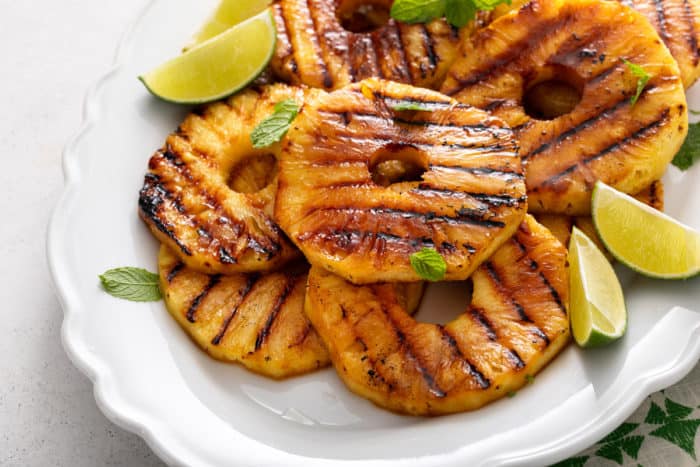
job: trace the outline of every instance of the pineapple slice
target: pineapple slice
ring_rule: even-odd
[[[643,14],[651,23],[679,65],[681,77],[686,89],[690,88],[700,76],[700,50],[698,44],[700,44],[700,2],[696,0],[617,0],[623,4],[633,8]],[[501,16],[526,4],[530,0],[513,0],[510,5],[503,4],[497,7],[493,14],[494,18]]]
[[[303,263],[290,265],[280,271],[272,273],[224,276],[203,274],[187,267],[169,247],[162,245],[159,255],[160,284],[167,310],[196,343],[213,358],[229,362],[239,362],[252,371],[273,378],[282,378],[312,371],[328,365],[329,357],[326,348],[303,312],[308,266]],[[418,308],[423,294],[423,283],[395,284],[391,287],[399,303],[412,314]]]
[[[292,98],[301,104],[307,91],[282,84],[243,91],[226,102],[216,103],[188,116],[175,133],[169,136],[164,147],[152,157],[139,200],[140,214],[155,236],[174,250],[188,266],[201,272],[227,274],[271,270],[300,255],[271,218],[276,190],[274,175],[262,171],[274,171],[274,160],[279,151],[279,145],[263,150],[251,148],[250,134],[257,124],[272,113],[275,103]],[[261,188],[261,180],[268,184]]]
[[[287,82],[332,90],[371,77],[379,77],[424,87],[438,88],[456,55],[460,41],[487,20],[490,15],[480,15],[477,21],[458,31],[441,19],[425,24],[403,24],[387,17],[393,0],[307,0],[277,0],[272,7],[277,29],[277,50],[270,66],[277,76]]]
[[[424,248],[435,248],[447,262],[446,280],[463,280],[514,233],[526,212],[526,202],[522,171],[511,130],[485,112],[462,105],[436,92],[381,80],[371,79],[341,90],[309,100],[287,136],[280,159],[280,172],[275,217],[288,235],[304,253],[311,264],[323,267],[355,283],[420,281],[410,264],[410,255]],[[397,159],[417,169],[408,180],[400,180],[387,186],[380,179],[401,170],[401,163],[374,176],[373,168]],[[406,106],[426,108],[430,111],[398,110]]]
[[[441,90],[461,102],[488,109],[511,125],[520,139],[520,152],[526,169],[529,204],[531,212],[582,216],[590,214],[590,199],[594,183],[599,179],[621,191],[635,194],[661,177],[670,161],[682,144],[687,133],[687,105],[678,66],[645,17],[620,3],[596,0],[535,0],[518,10],[501,17],[477,33],[464,44],[461,58],[453,65]],[[550,81],[560,81],[580,90],[581,100],[572,111],[550,119],[531,117],[525,110],[524,103],[529,89]],[[651,76],[638,99],[633,105],[639,80],[623,59],[641,67]]]
[[[334,367],[341,378],[352,391],[382,407],[398,412],[416,415],[436,415],[475,409],[519,389],[559,353],[569,340],[568,279],[566,268],[566,249],[551,233],[527,216],[513,237],[473,274],[473,299],[467,310],[456,319],[445,326],[415,322],[393,298],[393,291],[386,285],[355,286],[321,268],[311,267],[305,310],[308,317],[328,347]]]

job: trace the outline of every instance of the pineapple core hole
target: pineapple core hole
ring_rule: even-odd
[[[395,143],[383,147],[371,157],[369,167],[372,179],[377,185],[387,187],[393,184],[409,182],[417,182],[422,180],[422,176],[427,170],[427,155],[423,152],[412,146]]]
[[[427,286],[425,293],[421,302],[421,306],[418,312],[415,316],[416,320],[423,323],[439,324],[444,325],[452,321],[465,311],[472,301],[473,289],[473,283],[471,279],[463,282],[446,282],[432,283]]]
[[[245,159],[234,166],[230,173],[228,184],[231,189],[240,193],[255,193],[260,191],[267,187],[274,179],[277,173],[277,162],[275,157],[271,154],[262,154]]]
[[[390,18],[390,2],[374,0],[342,0],[337,9],[337,13],[338,19],[341,25],[345,30],[356,33],[368,33],[376,30],[386,25]]]
[[[546,80],[538,83],[528,89],[524,96],[524,107],[526,112],[530,117],[541,120],[551,120],[571,112],[578,105],[581,100],[581,92],[578,87],[564,81],[556,80]]]

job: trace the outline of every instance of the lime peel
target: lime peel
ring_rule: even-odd
[[[596,347],[615,341],[624,335],[627,325],[627,312],[621,285],[610,263],[594,242],[581,231],[574,226],[569,246],[571,318],[572,333],[576,342],[582,347]]]
[[[215,101],[231,95],[248,85],[264,70],[274,54],[276,42],[276,30],[271,11],[269,9],[253,17],[206,41],[185,53],[161,65],[151,72],[139,77],[148,90],[157,97],[170,102],[184,104],[200,104]]]
[[[700,233],[693,229],[623,193],[599,181],[594,188],[592,202],[592,214],[597,233],[608,250],[617,260],[639,273],[649,277],[664,279],[684,279],[700,274]]]

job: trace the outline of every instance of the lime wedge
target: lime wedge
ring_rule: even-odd
[[[212,15],[193,37],[183,51],[186,51],[222,33],[245,20],[264,11],[272,0],[221,0],[219,5]]]
[[[592,213],[596,229],[605,246],[616,259],[641,274],[651,277],[665,279],[681,279],[700,274],[700,233],[687,226],[623,193],[599,181],[594,188],[592,203]]]
[[[570,304],[572,332],[575,340],[581,347],[594,347],[606,344],[620,338],[625,333],[627,322],[627,313],[621,286],[612,266],[594,242],[574,226],[570,241],[568,259],[570,267]]]
[[[273,17],[270,10],[266,10],[160,66],[154,70],[139,78],[151,93],[166,101],[185,104],[199,104],[214,101],[230,95],[244,87],[256,78],[266,67],[273,55],[275,49],[276,33]]]

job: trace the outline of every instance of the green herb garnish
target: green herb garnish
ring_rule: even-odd
[[[651,77],[642,67],[631,62],[625,59],[622,59],[625,64],[630,70],[634,76],[638,79],[637,84],[636,94],[632,97],[630,101],[633,106],[635,105],[649,81]]]
[[[427,104],[419,102],[402,101],[395,104],[390,104],[390,107],[395,111],[431,111],[434,110],[427,105]]]
[[[447,269],[447,265],[443,257],[434,248],[424,248],[420,251],[411,255],[410,256],[410,262],[413,269],[422,279],[433,282],[442,280],[445,276]]]
[[[99,276],[100,280],[105,291],[115,297],[136,302],[142,302],[157,301],[161,299],[162,295],[159,286],[159,276],[144,269],[132,267],[122,267],[120,268],[112,269]]]
[[[681,148],[672,161],[673,165],[684,171],[690,168],[700,157],[700,123],[694,123],[689,125],[688,134]]]
[[[478,11],[489,11],[501,4],[511,4],[511,0],[395,0],[391,9],[391,17],[399,21],[411,24],[414,23],[425,23],[444,16],[450,24],[456,27],[463,27],[470,21],[474,20]]]
[[[280,141],[287,133],[293,121],[299,113],[299,106],[294,100],[288,99],[275,104],[274,113],[261,122],[253,131],[250,136],[254,148],[258,149],[267,147]]]

